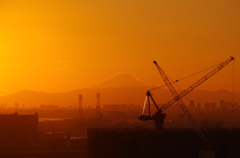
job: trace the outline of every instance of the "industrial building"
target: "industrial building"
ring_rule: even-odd
[[[18,115],[18,113],[13,113],[15,114],[0,114],[0,145],[3,143],[9,143],[7,144],[14,142],[34,142],[38,140],[38,114],[36,113],[32,115]]]
[[[98,129],[88,129],[88,157],[91,158],[128,158],[133,157],[144,158],[149,157],[153,158],[157,157],[168,158],[199,158],[199,154],[202,151],[206,151],[205,146],[200,139],[194,129],[165,129],[160,131],[147,129]],[[240,141],[240,129],[220,129],[218,130],[203,130],[203,132],[208,139],[215,152],[216,158],[225,158],[235,152],[235,157],[240,157],[239,153]]]

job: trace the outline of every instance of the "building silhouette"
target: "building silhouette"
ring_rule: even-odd
[[[18,113],[13,113],[15,114],[0,114],[0,141],[1,143],[6,142],[24,142],[28,141],[29,142],[33,142],[38,140],[38,114],[36,113],[32,115],[18,115]]]
[[[147,158],[145,157],[158,158],[160,157],[165,158],[196,158],[200,156],[201,151],[207,151],[204,145],[194,129],[165,129],[160,131],[148,129],[115,128],[111,129],[107,128],[88,128],[88,158],[131,158],[135,157],[140,158]],[[234,152],[236,152],[236,156],[240,158],[239,149],[239,139],[240,141],[239,129],[231,129],[233,130],[226,129],[216,130],[210,129],[212,130],[203,130],[204,135],[208,138],[208,140],[211,144],[215,153],[217,158],[224,158],[229,156]]]

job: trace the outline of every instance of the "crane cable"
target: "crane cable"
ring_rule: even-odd
[[[235,84],[234,83],[235,79],[234,81],[235,75],[235,70],[234,66],[235,68],[234,64],[235,66],[234,61],[233,59],[233,77],[232,81],[233,79],[232,88],[232,105],[233,109],[232,112],[234,112],[234,106],[235,102],[234,104],[235,99],[234,101],[235,98],[233,97],[235,97],[234,92]]]
[[[154,67],[154,63],[153,65],[153,90],[154,88],[154,76],[155,78],[154,74],[154,69],[155,71]],[[153,93],[152,92],[152,94],[153,94]]]
[[[171,81],[171,84],[174,84],[182,93],[182,90],[176,85],[177,84],[175,83],[188,78],[203,72],[217,66],[226,61],[225,59],[224,61],[214,65],[210,67],[205,69],[193,74],[182,78],[178,80],[173,81],[169,76],[165,73]],[[234,76],[235,78],[234,70],[235,72],[234,67],[234,59],[233,61],[233,81],[232,94],[233,92],[232,97],[232,107],[234,107],[234,86],[235,88],[234,81]],[[162,87],[164,87],[167,85],[161,85],[163,86],[159,86],[151,89],[148,91],[153,91]],[[195,106],[198,112],[208,121],[209,121],[199,109]],[[190,100],[186,95],[185,97],[190,101]],[[233,111],[231,112],[234,112],[234,108]],[[226,119],[225,117],[224,120]]]
[[[234,112],[234,106],[235,102],[234,104],[235,100],[235,94],[234,96],[235,87],[235,83],[234,85],[235,79],[235,64],[233,59],[233,68],[232,83],[232,113],[230,115],[229,119],[232,120],[232,115]],[[224,122],[226,118],[225,116],[224,120]],[[227,108],[225,104],[226,110]]]
[[[233,81],[232,86],[232,108],[233,106],[232,112],[234,112],[234,105],[235,97],[234,93],[235,87],[234,80],[235,82],[235,64],[233,59],[233,74],[232,78],[233,76],[232,81]],[[182,90],[177,86],[176,82],[172,81],[172,79],[165,73],[175,86],[182,92]],[[210,122],[209,121],[199,109],[195,106],[197,110],[206,120],[206,121]],[[199,72],[198,73],[200,73],[206,70],[211,68],[211,67],[206,69],[205,69]],[[196,72],[195,74],[191,75],[189,75],[189,77],[194,75],[197,74]],[[190,101],[190,100],[186,95],[185,97]],[[226,118],[225,117],[223,121],[225,121]],[[215,66],[211,66],[213,67]],[[185,78],[187,78],[186,76]]]
[[[203,72],[215,67],[226,61],[225,59],[224,61],[214,65],[208,68],[202,70],[193,74],[187,76],[174,81],[170,80],[172,81],[171,84],[174,83],[175,83],[188,78],[196,75]],[[167,86],[165,84],[160,86],[154,88],[154,87],[148,91],[153,91],[162,87],[163,87]]]
[[[204,117],[206,116],[193,104],[197,110],[206,120],[207,121],[209,122],[210,121],[206,118],[208,117]],[[174,85],[180,90],[181,93],[183,91],[178,87],[176,83],[174,81]],[[172,82],[172,79],[164,72],[168,77]],[[186,96],[185,96],[189,101],[190,103],[190,99]]]

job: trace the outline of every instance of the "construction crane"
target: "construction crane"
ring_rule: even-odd
[[[205,145],[207,149],[211,149],[211,146],[210,146],[208,141],[205,136],[199,128],[197,128],[195,121],[192,117],[191,114],[184,103],[181,98],[177,101],[177,102],[187,118],[188,118],[189,121],[194,128],[200,138]],[[168,77],[165,73],[157,63],[156,61],[152,62],[155,64],[159,72],[163,79],[163,80],[170,91],[172,93],[173,97],[177,97],[178,95],[177,91],[176,90],[170,81]]]
[[[233,60],[235,59],[234,57],[230,57],[230,58],[219,65],[213,70],[209,73],[203,77],[191,86],[179,94],[177,92],[170,81],[167,76],[157,63],[155,60],[154,63],[157,66],[158,70],[162,77],[165,83],[168,87],[172,94],[173,94],[174,98],[160,108],[158,106],[154,100],[149,90],[148,92],[147,92],[143,110],[142,115],[138,116],[139,120],[145,121],[150,120],[154,120],[156,125],[156,129],[158,129],[158,130],[163,128],[164,119],[166,118],[166,114],[162,112],[175,103],[178,102],[181,108],[188,119],[195,129],[197,133],[208,149],[209,147],[208,142],[207,140],[201,131],[197,128],[195,123],[190,113],[184,104],[184,103],[181,99],[204,82],[222,69],[227,65]],[[154,104],[157,109],[157,112],[153,115],[150,114],[150,99],[152,100]],[[149,107],[149,115],[144,115],[144,113],[147,103]]]

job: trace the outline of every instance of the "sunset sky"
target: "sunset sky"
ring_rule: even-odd
[[[31,90],[50,92],[63,92],[96,85],[120,73],[128,74],[151,86],[163,84],[159,74],[151,61],[156,60],[172,79],[178,79],[214,65],[232,56],[236,57],[235,64],[235,89],[240,93],[240,0],[234,0],[136,0],[0,0],[0,96],[26,89]],[[214,90],[223,89],[232,90],[233,63],[229,65],[200,87],[200,89]],[[203,76],[208,71],[178,84],[182,89],[186,88]]]

